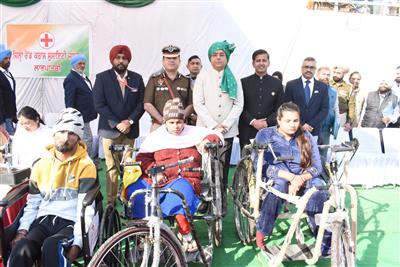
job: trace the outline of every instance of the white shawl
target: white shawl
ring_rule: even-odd
[[[203,141],[206,136],[214,134],[218,136],[223,144],[224,139],[221,133],[217,131],[202,127],[196,126],[185,125],[183,131],[178,135],[174,135],[169,133],[166,128],[165,124],[156,130],[146,137],[140,148],[139,153],[150,153],[164,149],[179,149],[186,148],[198,145]]]

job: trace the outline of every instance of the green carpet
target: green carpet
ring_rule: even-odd
[[[387,186],[370,189],[357,188],[358,198],[358,225],[357,248],[357,266],[381,266],[383,267],[400,266],[400,187]],[[233,206],[232,199],[229,195],[228,215],[223,219],[223,246],[214,249],[212,266],[240,267],[245,266],[268,266],[267,261],[254,244],[251,246],[243,246],[237,237],[233,219]],[[205,239],[207,233],[206,224],[203,222],[196,222],[195,226],[201,238]],[[105,191],[105,187],[104,160],[103,162],[103,170],[99,174],[103,195],[106,196]],[[284,262],[282,266],[307,266],[305,262],[297,261],[299,262]],[[330,266],[330,259],[322,259],[314,266]],[[203,266],[199,264],[189,264],[189,266]],[[235,168],[231,168],[231,177]],[[281,228],[285,228],[285,223]]]

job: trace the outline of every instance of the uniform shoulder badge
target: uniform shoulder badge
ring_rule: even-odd
[[[161,69],[157,71],[150,76],[155,77],[156,77],[161,75],[163,71],[163,69]]]

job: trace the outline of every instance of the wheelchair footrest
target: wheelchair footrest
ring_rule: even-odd
[[[203,263],[202,259],[201,258],[199,251],[191,252],[191,253],[186,252],[186,260],[189,264],[189,262],[194,263]],[[213,250],[212,246],[208,245],[209,246],[203,246],[203,250],[205,254],[207,263],[211,264],[212,260],[212,256]]]
[[[292,219],[295,215],[295,213],[287,212],[283,212],[285,213],[280,213],[277,218],[280,219]],[[303,213],[300,218],[303,219],[303,218],[307,218],[307,214],[305,213]]]
[[[306,260],[305,251],[304,253],[304,248],[302,248],[296,244],[290,244],[287,249],[283,259],[283,261],[302,261]],[[266,246],[266,250],[263,254],[267,257],[269,261],[274,262],[276,258],[281,250],[281,246]],[[314,244],[308,246],[308,249],[312,251],[314,248]]]

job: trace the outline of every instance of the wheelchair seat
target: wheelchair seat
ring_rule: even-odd
[[[29,192],[29,180],[27,180],[15,186],[14,186],[0,202],[0,267],[4,266],[4,263],[7,262],[11,249],[11,242],[15,236],[19,225],[19,221],[23,214],[23,211],[27,201],[27,196]],[[88,192],[83,201],[80,219],[82,223],[81,225],[83,245],[80,256],[83,256],[84,263],[88,264],[93,253],[96,244],[98,240],[99,224],[99,219],[102,215],[102,196],[100,192],[100,186],[99,184],[94,188]],[[85,219],[85,209],[94,203],[95,203],[95,212],[92,223],[91,225],[86,226]]]
[[[29,187],[29,181],[27,180],[13,187],[0,202],[0,262],[0,266],[7,261],[9,253],[11,249],[10,244],[15,235],[19,225],[19,220],[22,216],[24,207],[26,203]]]

